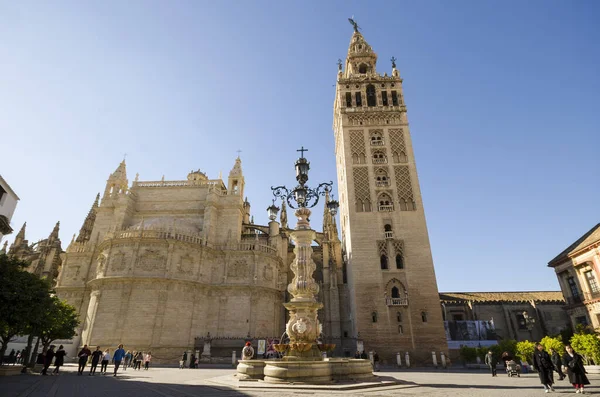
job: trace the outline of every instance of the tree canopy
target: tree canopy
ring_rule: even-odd
[[[75,308],[53,295],[48,309],[43,315],[38,334],[42,341],[42,345],[46,348],[54,341],[58,339],[69,339],[76,335],[75,329],[80,323]]]

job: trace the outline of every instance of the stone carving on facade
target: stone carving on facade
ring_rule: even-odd
[[[244,260],[235,260],[233,263],[229,264],[227,272],[227,276],[230,277],[238,277],[236,278],[246,277],[248,273],[248,265],[246,261]]]
[[[110,262],[110,267],[112,271],[117,272],[123,271],[126,267],[127,265],[128,257],[123,252],[119,252],[112,255]]]
[[[104,274],[105,267],[106,261],[106,256],[102,255],[99,255],[97,259],[96,273],[96,277],[102,277]]]
[[[272,281],[273,279],[273,268],[269,265],[268,264],[264,266],[263,271],[263,279],[267,281]]]
[[[189,255],[183,255],[185,256],[181,256],[179,263],[177,265],[177,270],[182,273],[187,274],[191,274],[193,270],[194,260],[194,258]]]
[[[159,250],[148,249],[139,257],[137,268],[143,271],[151,272],[164,269],[166,263],[166,259]]]

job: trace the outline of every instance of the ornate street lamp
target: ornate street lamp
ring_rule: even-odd
[[[275,201],[274,199],[272,205],[267,208],[268,216],[268,218],[272,221],[274,221],[277,217],[280,208],[275,205]]]
[[[523,311],[523,313],[522,314],[524,319],[525,325],[528,331],[531,332],[535,326],[535,322],[536,322],[535,318],[530,317],[527,311]]]
[[[283,304],[289,312],[289,320],[285,328],[291,343],[287,347],[286,360],[321,360],[321,354],[317,345],[317,340],[322,331],[322,326],[317,319],[317,311],[324,306],[316,298],[320,288],[312,276],[317,267],[313,260],[311,244],[317,234],[310,228],[309,217],[311,213],[310,208],[314,207],[319,201],[319,197],[325,195],[331,191],[333,182],[322,183],[313,189],[306,186],[310,164],[304,156],[306,150],[302,147],[299,151],[302,155],[295,163],[297,185],[291,192],[284,185],[271,188],[275,197],[286,200],[290,207],[296,209],[295,214],[298,220],[295,230],[289,235],[295,244],[294,252],[295,258],[290,267],[294,274],[293,278],[287,289],[292,296],[290,302]],[[326,205],[332,215],[336,215],[339,204],[336,200],[329,200]],[[274,204],[268,208],[270,218],[274,211]]]

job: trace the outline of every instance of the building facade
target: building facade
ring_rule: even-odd
[[[350,294],[348,302],[353,323],[351,333],[390,362],[398,351],[411,352],[415,362],[425,364],[431,360],[431,351],[446,351],[447,347],[431,251],[404,100],[401,77],[393,59],[391,75],[377,73],[377,56],[362,34],[355,28],[344,65],[340,60],[335,94],[333,123],[340,204],[340,221],[343,245],[347,262],[346,272]]]
[[[565,301],[560,291],[534,291],[530,292],[474,292],[440,293],[440,300],[445,323],[446,333],[448,344],[450,350],[458,349],[462,346],[478,347],[494,344],[499,340],[538,341],[546,335],[556,335],[566,328],[570,328],[570,320],[565,310]]]
[[[0,243],[4,236],[13,232],[11,225],[11,220],[17,205],[19,198],[0,174]]]
[[[578,324],[600,328],[600,286],[598,280],[600,273],[600,223],[591,229],[549,262],[548,266],[554,269],[567,305],[567,312],[574,329]]]

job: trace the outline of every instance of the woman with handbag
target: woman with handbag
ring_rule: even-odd
[[[583,360],[582,356],[575,352],[570,345],[566,345],[565,348],[566,352],[562,358],[562,363],[569,379],[569,381],[575,388],[577,393],[584,394],[584,385],[588,385],[590,383],[586,375],[585,369],[583,365]]]

